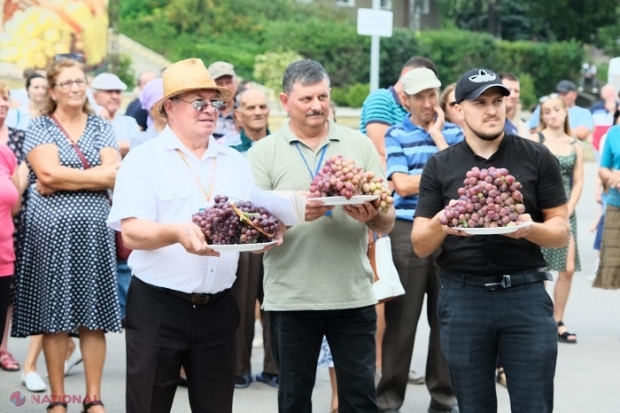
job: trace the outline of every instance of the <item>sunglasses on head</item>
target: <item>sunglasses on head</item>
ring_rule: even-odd
[[[561,97],[562,96],[558,93],[551,93],[551,94],[544,96],[539,99],[539,103],[543,103],[549,100],[557,99]]]
[[[69,59],[77,61],[83,64],[85,63],[85,59],[83,54],[79,53],[65,53],[63,54],[58,54],[54,55],[53,60],[56,61],[63,59]]]

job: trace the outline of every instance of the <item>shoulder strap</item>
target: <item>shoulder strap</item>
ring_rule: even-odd
[[[85,169],[89,169],[91,166],[88,161],[84,154],[77,144],[71,140],[68,134],[60,122],[56,119],[54,115],[49,115],[50,119],[54,122],[61,131],[77,154],[79,158]]]
[[[544,143],[545,139],[544,134],[543,136],[542,132],[538,132],[539,141],[540,143]]]

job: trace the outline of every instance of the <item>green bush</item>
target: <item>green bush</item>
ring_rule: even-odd
[[[361,107],[364,101],[370,92],[370,87],[368,83],[357,83],[348,87],[346,93],[346,105],[350,107],[359,108]]]
[[[360,108],[370,92],[370,87],[368,83],[356,83],[356,84],[344,87],[340,87],[336,86],[331,88],[330,100],[338,106],[343,106],[356,108]]]
[[[519,77],[520,89],[520,98],[522,105],[522,109],[526,110],[533,106],[537,104],[538,101],[537,94],[534,87],[534,81],[531,75],[526,73],[520,73],[516,75]]]
[[[347,92],[348,88],[344,87],[332,86],[331,89],[330,96],[330,100],[337,106],[348,106],[347,103]]]

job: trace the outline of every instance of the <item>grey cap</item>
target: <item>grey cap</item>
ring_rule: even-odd
[[[562,93],[566,93],[572,91],[577,91],[577,87],[576,86],[572,81],[568,80],[563,80],[558,83],[556,87],[556,91]]]
[[[222,61],[218,61],[213,63],[208,67],[208,71],[211,75],[214,80],[216,80],[221,77],[226,76],[230,76],[235,77],[236,75],[233,65],[229,63]]]

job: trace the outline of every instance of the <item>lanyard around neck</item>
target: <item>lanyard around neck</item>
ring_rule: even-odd
[[[318,173],[321,167],[322,167],[323,161],[327,147],[327,145],[324,146],[321,151],[318,163],[317,164],[316,169],[313,174],[313,172],[308,163],[301,150],[298,142],[295,142],[295,145],[307,169],[311,176],[311,178],[314,178]]]
[[[217,158],[214,158],[213,166],[212,171],[212,175],[208,190],[206,190],[202,184],[200,179],[197,174],[193,170],[184,154],[177,147],[176,151],[178,154],[188,167],[194,178],[197,184],[201,190],[206,201],[210,203],[211,196],[214,183],[215,179]]]

